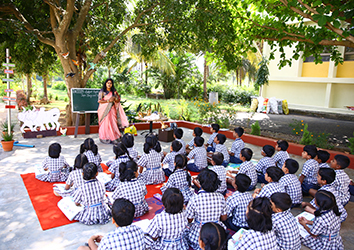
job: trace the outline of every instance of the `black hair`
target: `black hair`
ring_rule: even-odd
[[[334,170],[335,169],[323,167],[318,169],[318,174],[321,178],[321,180],[324,180],[328,183],[326,184],[331,184],[335,180],[336,174]]]
[[[85,164],[88,163],[88,160],[85,154],[78,154],[75,159],[74,164],[74,169],[82,169]]]
[[[93,151],[93,145],[95,144],[93,139],[92,138],[89,138],[85,139],[84,143],[81,144],[80,148],[80,152],[81,154],[88,150],[91,150],[94,154],[95,155],[97,155],[97,147],[96,150],[96,154]]]
[[[162,202],[165,208],[165,211],[170,214],[175,214],[180,213],[183,211],[184,199],[182,194],[180,190],[176,188],[167,188],[162,197]]]
[[[198,178],[200,184],[203,190],[204,190],[207,192],[215,192],[219,187],[221,183],[221,182],[218,178],[217,174],[213,171],[206,168],[202,169],[197,178]]]
[[[98,151],[98,146],[95,144],[93,144],[92,147],[92,151],[95,156],[97,155]]]
[[[317,155],[318,159],[322,160],[321,161],[321,163],[325,163],[329,160],[330,156],[330,155],[327,151],[323,150],[318,150]]]
[[[238,127],[234,128],[235,133],[240,137],[243,135],[244,131],[245,130],[241,127]]]
[[[285,160],[285,166],[289,171],[290,174],[294,174],[298,171],[299,167],[299,163],[296,160],[288,158],[288,159]]]
[[[135,161],[130,160],[132,161],[124,162],[120,163],[119,166],[119,178],[121,182],[127,181],[131,181],[132,179],[136,178],[135,174],[138,169],[138,167]]]
[[[181,139],[183,136],[183,130],[180,128],[178,128],[174,130],[174,135],[175,135],[177,139]]]
[[[249,188],[251,184],[251,180],[250,177],[245,174],[240,174],[242,173],[235,175],[235,183],[239,192],[244,193]]]
[[[134,146],[134,136],[132,134],[128,133],[124,134],[121,141],[125,146],[126,148],[130,148]]]
[[[201,228],[200,233],[200,240],[204,243],[205,247],[204,249],[207,250],[222,250],[227,249],[227,244],[228,234],[222,226],[221,226],[217,223],[211,222],[209,222],[204,224]]]
[[[218,142],[219,140],[219,144],[224,144],[226,140],[226,136],[223,134],[217,134],[217,137],[216,135]]]
[[[338,216],[342,215],[341,214],[339,211],[336,200],[333,194],[333,193],[330,192],[325,190],[320,190],[316,192],[315,197],[316,202],[318,207],[320,207],[315,211],[314,215],[317,217],[320,216],[322,212],[329,210],[333,210],[334,213]]]
[[[58,143],[53,143],[49,146],[48,151],[48,153],[49,157],[54,158],[59,158],[61,151],[61,145]]]
[[[83,179],[85,180],[89,180],[94,179],[97,173],[97,165],[94,163],[90,162],[86,164],[85,164],[83,168]]]
[[[338,154],[339,155],[335,155],[334,159],[338,162],[336,163],[342,168],[340,169],[344,169],[348,167],[350,163],[350,159],[347,156]]]
[[[116,157],[117,160],[119,157],[125,155],[126,153],[131,161],[132,159],[129,154],[129,152],[125,146],[122,142],[120,142],[116,144],[113,147],[113,151]]]
[[[175,168],[173,172],[174,172],[178,169],[184,169],[186,173],[186,179],[189,186],[191,186],[191,177],[188,171],[185,170],[186,164],[187,166],[187,160],[188,162],[186,155],[182,154],[177,154],[175,157],[174,161],[175,163]]]
[[[303,151],[307,152],[307,154],[311,156],[311,159],[314,159],[316,157],[317,153],[317,148],[313,145],[306,145],[305,147],[304,145]]]
[[[286,151],[288,149],[289,145],[287,141],[285,140],[278,140],[277,143],[278,146],[280,147],[281,151]]]
[[[176,140],[175,139],[172,143],[172,148],[174,152],[178,152],[182,147],[182,143],[180,141]]]
[[[252,229],[255,231],[259,231],[263,233],[265,233],[271,230],[272,230],[272,216],[271,218],[272,212],[271,205],[269,199],[266,197],[258,197],[249,202],[248,209],[248,213],[246,213],[246,220],[250,229]]]
[[[292,200],[288,193],[283,193],[277,192],[279,193],[273,193],[270,198],[273,203],[275,204],[275,206],[283,211],[285,211],[292,207]]]
[[[218,152],[214,152],[212,155],[212,159],[215,163],[217,165],[222,165],[223,161],[224,161],[224,157],[222,153]]]
[[[244,158],[245,156],[246,161],[250,161],[253,155],[253,151],[251,149],[247,148],[243,148],[240,152],[240,153]],[[239,156],[234,156],[237,157]]]
[[[264,145],[262,149],[264,153],[265,153],[267,157],[272,157],[275,151],[275,148],[273,146],[269,145]]]
[[[150,151],[150,149],[154,149],[157,152],[161,152],[161,146],[156,135],[152,134],[151,134],[146,137],[145,142],[143,148],[144,153],[148,154]]]
[[[194,143],[195,143],[197,147],[199,147],[203,146],[204,142],[204,138],[197,136],[194,138]]]
[[[104,82],[104,83],[101,89],[103,92],[108,93],[106,86],[106,83],[109,81],[113,82],[112,83],[111,91],[109,91],[113,93],[112,94],[113,96],[116,91],[115,86],[114,88],[114,83],[113,79],[109,78]]]
[[[132,224],[134,217],[135,212],[135,208],[134,204],[130,201],[124,198],[119,198],[114,201],[112,208],[112,216],[116,224],[120,227],[128,226],[128,225]]]
[[[200,136],[204,133],[203,132],[202,128],[199,127],[195,127],[193,131],[194,131],[195,136]]]
[[[271,178],[273,182],[278,182],[280,179],[284,174],[284,173],[279,167],[271,166],[273,167],[268,167],[266,170],[266,172],[270,178]]]
[[[219,130],[220,129],[220,125],[215,123],[213,124],[211,124],[211,128],[217,133]]]

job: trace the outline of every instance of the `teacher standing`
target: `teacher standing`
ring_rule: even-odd
[[[117,142],[120,137],[121,137],[120,128],[128,127],[129,123],[125,113],[120,103],[120,97],[117,92],[114,86],[114,81],[110,78],[105,81],[99,93],[99,97],[98,101],[99,105],[98,111],[99,129],[99,138],[102,143],[112,143]]]

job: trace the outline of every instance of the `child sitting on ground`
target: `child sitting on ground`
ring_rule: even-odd
[[[88,162],[92,162],[95,163],[98,169],[98,172],[103,172],[103,170],[100,164],[101,164],[102,160],[100,155],[98,152],[98,148],[93,139],[88,137],[80,147],[80,154],[85,154],[88,160]]]
[[[223,134],[216,134],[218,135],[214,138],[214,142],[216,143],[215,151],[213,152],[220,152],[223,156],[223,161],[221,165],[222,165],[225,167],[227,167],[229,163],[230,155],[229,157],[228,151],[225,145],[224,144],[226,140],[226,136]],[[209,151],[208,156],[211,157],[213,153]],[[211,160],[207,160],[209,161],[207,162],[211,164]]]
[[[284,187],[287,194],[291,197],[292,203],[292,207],[295,207],[300,205],[303,199],[302,194],[301,184],[295,174],[298,170],[299,169],[299,165],[297,161],[293,159],[287,159],[284,163],[282,169],[284,173],[284,175],[279,181]]]
[[[182,192],[184,200],[184,203],[187,204],[190,198],[193,194],[192,190],[190,189],[191,185],[191,177],[189,173],[186,169],[187,161],[187,157],[184,155],[179,154],[175,156],[175,168],[173,172],[170,176],[167,182],[161,188],[161,192],[164,193],[167,188],[177,188]]]
[[[271,197],[271,203],[273,212],[272,217],[273,230],[276,236],[277,242],[281,249],[287,249],[298,250],[301,248],[300,233],[295,217],[291,214],[290,208],[292,205],[292,201],[290,197],[287,193],[274,193]]]
[[[193,137],[198,137],[197,136],[201,137],[203,133],[203,131],[200,127],[196,127],[195,129],[194,127],[193,133]],[[186,145],[186,153],[188,154],[194,147],[194,138]]]
[[[186,154],[186,145],[184,141],[182,140],[183,134],[183,130],[180,128],[174,130],[174,136],[175,140],[180,142],[182,146],[181,148],[178,152],[178,154]]]
[[[277,244],[276,237],[274,231],[272,231],[272,213],[270,201],[267,197],[260,197],[256,198],[249,203],[246,213],[247,223],[250,229],[244,234],[236,246],[238,250],[239,249],[246,250],[250,249],[255,250],[278,250],[280,249]]]
[[[80,186],[74,194],[73,199],[76,205],[83,205],[84,209],[77,214],[74,218],[74,220],[77,220],[87,225],[100,224],[105,224],[109,222],[111,215],[111,211],[106,203],[105,194],[105,189],[103,184],[96,179],[96,177],[98,174],[97,170],[97,166],[93,163],[86,163],[83,168],[83,174],[84,184]]]
[[[88,241],[88,246],[83,246],[77,249],[79,250],[86,250],[109,249],[132,249],[141,250],[145,249],[144,238],[144,232],[138,227],[132,224],[134,218],[135,208],[133,204],[128,199],[120,198],[114,201],[112,209],[112,222],[117,228],[113,231],[109,233],[105,236],[99,235],[95,235],[91,237]],[[100,243],[99,246],[95,243]]]
[[[306,160],[306,161],[303,166],[301,176],[300,174],[299,180],[301,184],[302,188],[303,195],[309,195],[309,190],[311,189],[315,189],[315,190],[319,189],[319,187],[317,183],[317,174],[319,167],[319,165],[315,158],[317,155],[317,149],[315,146],[311,145],[307,145],[303,148],[302,157],[302,158]]]
[[[61,151],[61,145],[58,143],[54,143],[49,146],[48,151],[48,155],[44,160],[42,163],[42,166],[44,170],[49,171],[47,172],[49,173],[41,175],[35,177],[40,181],[51,182],[63,182],[67,180],[70,171],[70,167],[63,156],[60,155]]]
[[[202,137],[196,136],[194,139],[194,149],[189,153],[187,157],[188,161],[192,159],[194,159],[194,162],[190,163],[187,164],[187,169],[193,172],[200,172],[200,171],[208,166],[207,159],[207,152],[205,148],[203,146],[204,140]]]
[[[124,134],[121,141],[126,148],[129,153],[129,155],[136,163],[139,157],[138,154],[138,152],[134,146],[134,136],[132,135],[133,134],[128,133]]]
[[[350,197],[349,188],[350,184],[350,180],[349,176],[345,173],[344,169],[345,169],[349,166],[350,162],[349,158],[347,156],[337,154],[331,162],[331,168],[335,170],[336,176],[335,182],[334,186],[338,192],[339,197],[342,202],[342,205],[345,206],[349,201]]]
[[[218,176],[218,177],[221,182],[220,187],[215,191],[225,195],[226,195],[227,188],[226,181],[226,170],[224,166],[222,165],[223,161],[223,154],[220,153],[220,152],[217,152],[213,153],[211,162],[212,166],[208,168],[215,172]]]
[[[316,159],[319,164],[319,168],[323,167],[327,168],[331,167],[327,164],[328,159],[329,161],[330,155],[327,151],[323,150],[318,150],[317,155],[317,159]]]
[[[251,179],[247,175],[243,174],[238,174],[235,178],[233,185],[236,191],[231,195],[233,196],[228,197],[226,202],[228,211],[228,219],[224,223],[228,228],[236,232],[241,228],[248,229],[248,225],[246,221],[246,210],[248,205],[253,198],[250,193],[246,192],[249,187],[251,183]]]
[[[273,158],[272,157],[275,151],[274,147],[270,145],[266,145],[262,147],[261,155],[264,157],[256,164],[255,168],[258,173],[258,182],[261,183],[267,183],[265,179],[265,175],[267,168],[274,166],[275,166],[275,162]]]
[[[168,188],[164,193],[162,197],[162,202],[165,208],[161,213],[155,215],[147,229],[146,240],[147,238],[147,248],[156,249],[180,249],[185,250],[189,249],[186,239],[184,236],[188,222],[188,221],[183,212],[184,203],[183,196],[179,189],[175,188]]]
[[[167,154],[164,158],[162,163],[163,165],[167,164],[168,166],[168,168],[163,168],[163,170],[166,176],[168,177],[171,175],[175,168],[174,164],[175,160],[175,156],[180,153],[178,153],[182,147],[182,145],[179,140],[174,140],[176,141],[173,141],[170,147],[170,153]]]
[[[241,127],[236,127],[233,132],[233,136],[236,138],[231,147],[230,151],[228,152],[230,156],[230,162],[238,164],[238,163],[242,163],[242,161],[239,157],[241,151],[245,146],[245,144],[241,138],[244,132],[244,129]]]
[[[165,180],[165,174],[162,169],[161,162],[162,159],[161,146],[155,134],[151,134],[145,138],[145,142],[143,147],[144,153],[138,161],[140,177],[146,185],[163,183]],[[143,172],[143,168],[146,170]]]
[[[117,186],[112,196],[114,200],[118,198],[123,198],[127,199],[133,203],[135,207],[135,212],[134,217],[139,217],[149,211],[148,205],[145,199],[145,195],[147,194],[147,190],[145,184],[141,181],[137,179],[138,175],[138,169],[137,164],[133,161],[124,162],[119,164],[119,173],[120,173],[119,177],[120,181]]]
[[[301,243],[307,247],[311,249],[344,249],[342,239],[340,235],[340,214],[334,195],[330,192],[323,190],[319,190],[315,196],[315,202],[318,206],[318,210],[315,211],[315,218],[313,222],[302,217],[299,218],[299,222],[310,235],[305,238],[301,237]],[[306,225],[312,225],[311,229]]]
[[[289,145],[287,141],[283,140],[278,140],[276,145],[275,150],[277,150],[278,151],[273,158],[275,162],[277,167],[282,168],[283,164],[284,164],[285,160],[289,158],[289,155],[287,151],[286,150],[288,149]]]
[[[211,124],[210,131],[212,133],[209,138],[206,145],[205,144],[207,152],[215,152],[216,143],[214,142],[214,138],[217,136],[220,129],[220,128],[219,124]]]
[[[233,177],[231,173],[245,174],[251,179],[251,183],[249,187],[246,191],[250,191],[254,189],[257,183],[257,172],[256,172],[254,164],[250,161],[252,157],[253,153],[251,149],[247,148],[243,148],[240,153],[239,159],[243,162],[240,166],[238,171],[236,170],[231,170],[227,172],[227,176],[231,178],[230,180],[228,177],[227,182],[228,184],[232,185],[232,181]]]
[[[199,190],[198,194],[193,196],[190,200],[187,207],[186,211],[186,215],[190,224],[191,222],[189,233],[187,236],[188,243],[190,247],[194,249],[198,249],[199,245],[198,241],[200,229],[203,224],[207,222],[215,222],[223,226],[224,226],[221,221],[227,220],[227,212],[226,203],[223,195],[215,191],[219,188],[220,184],[220,180],[218,178],[216,173],[208,169],[203,169],[197,177],[199,182],[201,186],[201,190]]]
[[[254,198],[257,197],[265,197],[270,198],[273,193],[281,192],[285,192],[285,188],[284,187],[279,181],[284,174],[282,170],[277,167],[270,167],[266,169],[265,180],[269,183],[265,185],[261,189],[259,188],[255,189],[253,196]]]
[[[210,222],[206,223],[201,227],[199,239],[199,245],[202,250],[212,250],[214,249],[219,250],[223,250],[227,249],[227,234],[224,228],[219,225],[219,224],[213,222]]]

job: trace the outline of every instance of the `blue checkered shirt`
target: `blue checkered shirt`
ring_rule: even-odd
[[[348,175],[346,174],[344,170],[340,169],[339,170],[335,170],[336,176],[334,183],[335,188],[338,192],[339,197],[342,202],[343,206],[344,205],[348,202],[350,198],[349,187],[350,183],[350,179]]]
[[[211,134],[207,142],[207,144],[208,144],[214,148],[216,147],[216,142],[215,144],[214,139],[218,134],[219,133],[215,133]]]
[[[251,186],[254,187],[256,186],[257,182],[257,172],[256,172],[254,164],[250,161],[245,161],[240,165],[239,172],[237,173],[246,174],[251,180]]]
[[[286,160],[290,158],[288,152],[286,151],[281,151],[277,152],[275,156],[273,158],[275,162],[277,167],[282,168],[283,165]]]
[[[168,169],[172,172],[173,172],[175,168],[174,164],[175,160],[175,157],[178,153],[174,151],[173,151],[169,153],[168,153],[163,160],[162,164],[168,164]]]
[[[230,152],[235,154],[233,155],[238,158],[239,158],[241,150],[245,147],[245,144],[241,138],[237,138],[232,144],[230,151]]]
[[[270,199],[270,198],[272,194],[280,192],[281,193],[285,193],[285,189],[283,185],[281,183],[277,182],[271,182],[267,184],[261,189],[261,190],[257,197],[266,197]]]
[[[230,158],[228,151],[225,145],[221,144],[216,144],[215,151],[215,152],[219,152],[223,154],[224,157],[224,161],[229,162]]]
[[[247,207],[250,202],[253,198],[250,193],[246,192],[242,193],[238,191],[236,191],[231,195],[233,196],[228,197],[226,201],[227,207],[227,211],[228,217],[232,217],[232,222],[235,226],[242,227],[248,227],[248,225],[246,219],[246,213]]]
[[[207,154],[206,149],[202,146],[200,147],[196,147],[189,153],[188,157],[189,159],[193,159],[194,157],[195,162],[194,162],[196,166],[200,169],[202,169],[208,166],[207,159]]]
[[[182,145],[181,149],[178,151],[178,154],[186,154],[186,143],[181,139],[176,139],[176,141],[179,141]]]
[[[277,243],[275,234],[272,230],[265,233],[264,233],[250,229],[243,235],[241,239],[237,245],[237,249],[240,250],[278,250],[280,249]]]
[[[268,167],[276,166],[275,163],[274,159],[270,157],[262,157],[264,158],[260,159],[256,166],[256,168],[255,166],[257,172],[262,172],[265,176],[266,171]]]
[[[220,165],[219,166],[215,165],[216,166],[212,166],[208,168],[213,171],[217,174],[219,179],[221,182],[220,187],[215,191],[221,193],[225,192],[227,188],[226,179],[226,170],[224,166]]]
[[[293,205],[294,204],[298,204],[302,202],[302,190],[300,181],[298,179],[295,174],[285,174],[279,181],[279,183],[283,184],[283,185],[285,189],[286,193],[288,193],[292,200]]]
[[[317,174],[319,169],[319,165],[317,161],[313,159],[309,159],[304,163],[303,168],[301,174],[305,176],[304,181],[304,183],[315,184],[317,185]]]

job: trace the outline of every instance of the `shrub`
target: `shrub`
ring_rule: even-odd
[[[251,134],[254,135],[260,136],[261,134],[261,129],[258,121],[255,122],[255,123],[251,125],[252,131],[251,129]]]
[[[222,93],[222,98],[220,99],[224,102],[229,103],[239,103],[242,105],[250,105],[251,103],[251,96],[257,95],[254,89],[240,88],[230,88],[232,89],[227,89],[226,91]]]
[[[56,102],[57,101],[59,100],[58,95],[55,96],[55,97]]]
[[[305,145],[312,145],[313,143],[313,138],[312,140],[313,135],[308,129],[308,125],[307,122],[304,126],[303,133],[302,137],[299,143]]]
[[[68,97],[66,96],[65,95],[64,102],[68,102]]]
[[[146,84],[141,83],[139,83],[137,84],[134,87],[135,94],[139,97],[144,97],[151,92],[151,86]]]
[[[67,86],[66,86],[65,82],[57,82],[53,84],[52,88],[58,90],[63,90],[61,91],[67,90]]]
[[[51,93],[50,92],[48,96],[49,100],[52,100],[53,98],[53,94]]]
[[[349,147],[351,150],[351,154],[354,154],[354,137],[350,137],[351,138],[348,138],[349,143]],[[353,135],[354,136],[354,132]]]

